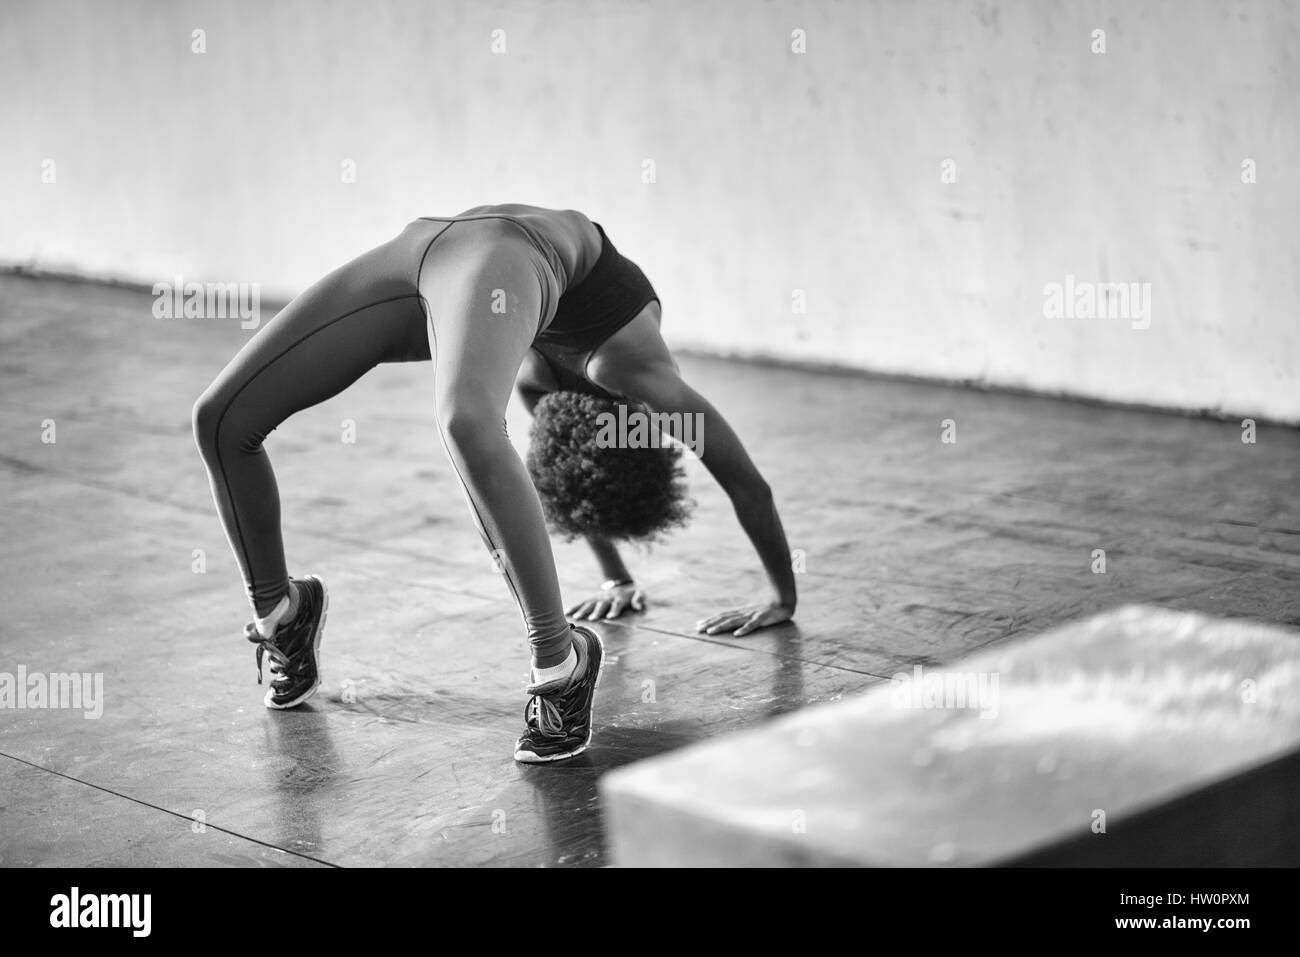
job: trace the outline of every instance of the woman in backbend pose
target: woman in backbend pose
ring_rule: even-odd
[[[591,742],[593,694],[604,659],[600,638],[591,630],[567,621],[540,500],[502,425],[515,380],[530,406],[541,394],[558,389],[575,389],[636,402],[653,411],[703,417],[708,439],[700,458],[728,495],[767,572],[774,593],[769,601],[728,611],[701,622],[702,630],[743,633],[791,619],[797,598],[786,539],[768,486],[724,418],[681,378],[659,332],[660,306],[642,271],[616,251],[600,227],[578,212],[504,205],[477,207],[455,217],[424,217],[409,224],[397,237],[338,269],[297,297],[249,341],[202,395],[194,407],[194,428],[220,517],[242,572],[255,619],[245,630],[256,649],[259,683],[265,653],[276,676],[264,700],[268,708],[292,708],[319,686],[319,647],[327,606],[325,587],[318,577],[289,578],[281,537],[279,495],[262,440],[287,417],[339,393],[378,363],[433,359],[437,425],[480,532],[499,563],[526,625],[533,658],[525,727],[514,754],[520,762],[552,761],[578,755]],[[617,614],[632,601],[629,579],[610,543],[595,536],[592,544],[610,582],[601,614]]]

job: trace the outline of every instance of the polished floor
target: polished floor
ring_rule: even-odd
[[[77,710],[0,708],[0,865],[603,865],[608,853],[595,781],[608,769],[865,689],[912,664],[935,664],[1130,601],[1289,624],[1300,623],[1300,431],[1261,425],[1254,444],[1242,443],[1240,424],[937,386],[683,357],[683,373],[731,419],[776,491],[792,546],[804,553],[798,623],[742,638],[695,636],[697,618],[763,596],[763,578],[724,497],[694,461],[687,468],[698,507],[693,527],[629,561],[652,598],[647,613],[604,626],[610,665],[602,681],[597,736],[589,753],[561,766],[518,767],[510,753],[522,720],[527,661],[517,615],[474,530],[433,428],[429,365],[384,366],[342,395],[287,422],[267,442],[280,480],[291,569],[321,574],[332,588],[323,691],[301,710],[275,714],[261,707],[241,588],[189,429],[192,401],[247,335],[234,320],[156,320],[147,293],[0,275],[0,673],[103,673],[103,716],[90,720]],[[598,570],[579,544],[556,546],[566,597],[594,588]],[[522,447],[527,417],[512,407],[511,433]],[[941,443],[942,419],[956,420],[956,443]]]

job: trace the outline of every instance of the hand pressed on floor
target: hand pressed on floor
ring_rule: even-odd
[[[738,638],[759,629],[791,620],[794,610],[790,606],[774,602],[754,604],[722,612],[698,622],[695,629],[711,635],[726,632],[733,632]]]
[[[575,604],[566,609],[566,615],[577,620],[607,620],[619,617],[626,611],[643,611],[645,606],[645,593],[634,584],[613,586],[584,601]]]

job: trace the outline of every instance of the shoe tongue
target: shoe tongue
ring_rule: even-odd
[[[547,695],[562,692],[568,685],[571,680],[571,676],[554,679],[538,684],[529,684],[527,688],[527,693],[531,695]]]
[[[539,694],[546,695],[564,691],[571,683],[580,679],[585,673],[587,666],[587,654],[585,648],[579,650],[576,638],[574,648],[577,659],[574,669],[569,676],[554,679],[540,683],[530,683],[527,689],[528,694]]]

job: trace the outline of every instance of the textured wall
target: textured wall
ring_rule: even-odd
[[[1300,350],[1300,190],[1297,186],[1300,7],[1277,0],[930,2],[369,2],[81,2],[4,0],[0,12],[0,262],[151,282],[173,277],[261,283],[264,295],[289,294],[414,219],[487,202],[522,202],[587,210],[649,274],[665,299],[665,331],[672,342],[725,353],[763,355],[1185,408],[1207,408],[1300,421],[1295,361]],[[1135,283],[1145,310],[1118,317],[1045,316],[1044,284]],[[206,31],[206,53],[192,52],[192,30]],[[793,30],[805,30],[806,53],[792,52]],[[343,183],[343,161],[355,162],[356,182]],[[505,52],[493,52],[493,30],[504,31]],[[1247,159],[1257,182],[1242,182]]]

